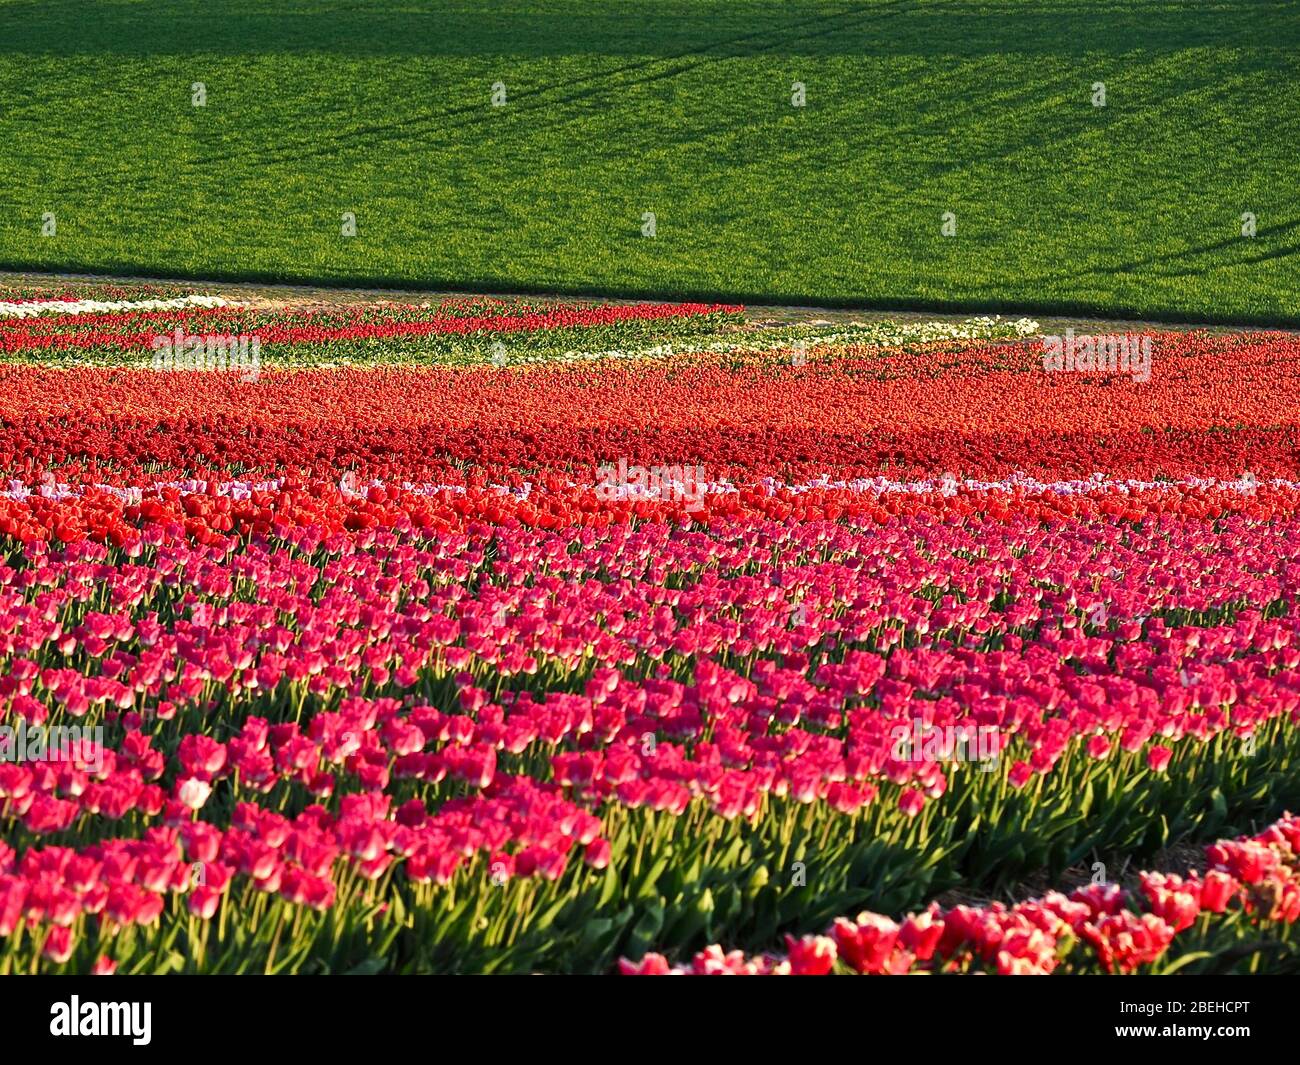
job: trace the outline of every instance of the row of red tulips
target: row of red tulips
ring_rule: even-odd
[[[711,945],[677,966],[660,953],[648,953],[636,962],[620,959],[620,971],[627,975],[826,975],[838,972],[875,975],[981,973],[1012,975],[1095,972],[1255,971],[1264,961],[1293,970],[1300,965],[1300,942],[1292,928],[1300,918],[1300,818],[1288,815],[1254,836],[1218,842],[1206,848],[1207,872],[1187,875],[1139,874],[1137,897],[1116,884],[1094,883],[1065,894],[1057,892],[1013,905],[957,906],[947,910],[935,905],[898,921],[870,912],[836,920],[823,935],[786,936],[786,953],[752,955]]]
[[[613,497],[600,485],[571,484],[555,474],[515,492],[500,486],[358,484],[349,474],[334,482],[284,477],[269,482],[220,482],[207,470],[208,478],[126,491],[99,486],[71,486],[50,476],[32,488],[15,479],[0,497],[0,534],[24,543],[93,541],[123,548],[131,558],[165,538],[183,537],[216,547],[233,537],[276,537],[302,544],[384,530],[429,535],[504,527],[561,531],[653,523],[705,527],[714,522],[768,520],[779,522],[852,521],[887,526],[904,519],[942,523],[1013,519],[1047,523],[1108,521],[1139,522],[1170,517],[1259,521],[1291,518],[1300,500],[1300,483],[1243,481],[1166,483],[1088,481],[1054,486],[1014,480],[992,486],[939,479],[907,483],[879,481],[835,485],[713,484],[683,492],[664,487],[652,493],[627,491]]]
[[[76,479],[141,484],[190,475],[196,468],[235,469],[273,477],[292,469],[335,481],[349,468],[362,478],[470,485],[539,483],[548,473],[593,485],[606,464],[700,466],[709,480],[751,484],[768,475],[791,483],[860,477],[1005,477],[1023,469],[1047,480],[1104,475],[1147,479],[1291,477],[1297,468],[1297,391],[1293,382],[1296,338],[1262,334],[1221,337],[1157,335],[1153,376],[1145,385],[1093,375],[1044,373],[1036,342],[970,345],[960,350],[885,351],[852,349],[799,366],[774,362],[738,368],[715,356],[632,364],[597,363],[499,371],[490,367],[267,371],[251,386],[234,375],[10,366],[0,370],[0,464],[31,484],[46,467],[79,471]]]

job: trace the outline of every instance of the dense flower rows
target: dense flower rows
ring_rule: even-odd
[[[670,358],[683,353],[709,353],[738,358],[781,352],[796,357],[847,345],[886,347],[967,340],[1016,338],[1037,333],[1036,321],[978,317],[961,322],[885,322],[745,328],[739,307],[691,304],[623,305],[582,305],[489,297],[443,299],[437,302],[278,309],[193,296],[128,300],[11,300],[17,322],[0,317],[0,357],[44,364],[116,367],[149,365],[153,339],[178,328],[187,333],[243,336],[257,340],[270,366],[372,365],[378,362],[509,367],[594,360]]]
[[[1044,374],[1032,341],[838,349],[736,362],[720,352],[574,366],[268,371],[253,385],[214,374],[7,366],[0,381],[0,972],[572,970],[669,970],[657,946],[699,971],[1115,971],[1232,954],[1253,924],[1294,921],[1296,821],[1284,818],[1256,840],[1216,845],[1203,876],[1143,879],[1140,896],[1096,888],[1007,907],[928,906],[950,887],[993,893],[1103,854],[1143,860],[1175,840],[1211,840],[1300,803],[1300,478],[1286,336],[1159,336],[1149,383]],[[429,309],[340,311],[278,330],[434,329],[509,317],[510,307],[475,301]],[[81,331],[42,324],[24,337],[137,336],[143,324],[244,314],[217,309],[84,317]],[[598,312],[549,310],[512,315],[544,333]],[[598,313],[657,321],[654,307]]]
[[[108,352],[119,359],[130,353],[147,354],[155,337],[177,326],[193,331],[247,335],[265,345],[294,350],[324,348],[337,353],[393,340],[428,341],[449,337],[479,337],[498,342],[503,338],[556,333],[597,339],[640,334],[634,327],[651,325],[659,331],[697,319],[735,321],[740,307],[699,304],[639,304],[586,306],[559,304],[509,306],[498,300],[446,301],[434,308],[406,304],[380,310],[356,308],[265,311],[239,308],[214,297],[191,296],[169,300],[44,302],[10,304],[12,317],[31,318],[5,324],[4,304],[0,304],[0,354],[11,359]]]
[[[1216,793],[1237,803],[1293,757],[1300,642],[1286,604],[1300,575],[1294,556],[1295,522],[1232,518],[1218,531],[1200,518],[1152,517],[1138,530],[1095,519],[1050,530],[1015,514],[959,525],[922,512],[888,522],[715,520],[705,530],[653,522],[554,532],[480,520],[463,530],[341,529],[274,521],[263,533],[180,521],[187,505],[230,498],[180,494],[176,521],[140,519],[139,538],[120,549],[80,538],[35,540],[11,557],[3,584],[5,679],[0,686],[12,717],[34,725],[106,725],[109,750],[0,768],[4,816],[16,843],[113,834],[117,825],[185,827],[196,811],[222,819],[251,801],[281,818],[358,793],[373,795],[374,867],[413,884],[446,883],[483,847],[476,877],[562,877],[575,846],[595,869],[613,861],[617,819],[642,810],[666,814],[665,843],[717,818],[722,831],[762,837],[768,825],[808,815],[864,845],[888,824],[941,840],[977,816],[999,826],[963,848],[963,869],[993,876],[1069,858],[1076,842],[1065,831],[1081,795],[1100,790],[1090,842],[1130,843],[1149,829],[1148,802],[1168,802],[1175,825],[1204,813],[1186,799]],[[899,758],[898,738],[919,726],[931,732],[992,731],[991,768],[951,758]],[[439,825],[448,813],[469,814],[460,842],[390,844],[398,826]],[[471,843],[499,802],[532,795],[523,828]],[[1205,777],[1208,750],[1229,770]],[[1144,782],[1121,797],[1117,782]]]
[[[399,368],[263,372],[254,386],[232,375],[91,369],[43,370],[25,366],[0,367],[0,464],[31,483],[36,467],[94,461],[97,469],[79,476],[135,484],[189,475],[196,465],[214,465],[272,476],[285,468],[335,482],[344,470],[397,482],[521,484],[554,472],[590,484],[599,465],[623,458],[642,465],[687,464],[703,467],[711,480],[752,481],[765,476],[800,484],[819,478],[1007,478],[1022,470],[1047,482],[1102,473],[1112,478],[1293,478],[1297,464],[1296,338],[1264,335],[1209,337],[1182,334],[1158,337],[1150,382],[1043,372],[1036,341],[901,352],[850,349],[797,366],[775,360],[734,368],[715,356],[645,364],[628,362],[510,368]]]

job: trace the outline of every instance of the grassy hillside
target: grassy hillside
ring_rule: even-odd
[[[497,0],[263,4],[254,0],[0,2],[0,265],[166,275],[402,283],[463,289],[542,290],[940,308],[1054,310],[1214,320],[1300,322],[1300,4],[1247,0],[1117,3],[1075,0],[833,3],[678,0]],[[1243,211],[1256,215],[1256,237],[1241,237]],[[806,107],[791,106],[793,82],[806,85]],[[356,213],[356,237],[340,234],[346,211]],[[1093,83],[1104,82],[1107,106],[1093,107]],[[956,236],[941,235],[944,211],[956,216]],[[644,212],[655,212],[656,236],[642,236]],[[195,82],[206,87],[206,107],[191,105]],[[491,106],[495,82],[505,84],[505,106]],[[44,213],[54,214],[56,235],[41,236]]]

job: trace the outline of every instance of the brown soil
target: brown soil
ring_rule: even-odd
[[[192,292],[219,295],[260,308],[324,308],[366,303],[436,304],[441,299],[463,297],[468,294],[442,291],[405,291],[365,288],[349,288],[233,282],[212,282],[0,271],[0,290],[7,286],[75,292],[85,288],[88,294],[105,285],[146,285],[177,294]],[[836,325],[890,321],[964,321],[978,313],[849,310],[806,307],[747,306],[746,323],[755,328],[780,326],[794,323]],[[1217,325],[1206,326],[1112,319],[1094,319],[1007,313],[1004,318],[1030,317],[1040,322],[1044,333],[1056,333],[1072,327],[1077,332],[1104,333],[1168,330],[1179,331],[1241,332],[1252,328]],[[638,300],[584,298],[582,302],[620,304],[643,302]],[[518,300],[559,297],[502,295],[494,297],[510,302]]]

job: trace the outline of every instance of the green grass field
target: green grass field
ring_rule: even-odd
[[[1067,0],[861,3],[550,0],[264,4],[250,0],[0,2],[0,266],[167,276],[339,281],[494,291],[545,291],[940,309],[1054,311],[1212,321],[1300,323],[1300,4],[1249,0],[1119,3]],[[356,212],[357,236],[340,235],[344,211]],[[806,85],[806,107],[791,106],[793,82]],[[1256,236],[1241,236],[1243,211],[1256,216]],[[207,106],[192,107],[193,83],[205,84]],[[943,212],[956,215],[956,236],[941,235]],[[506,105],[491,106],[493,83],[505,83]],[[1104,82],[1107,106],[1093,107],[1093,83]],[[642,235],[644,212],[655,212],[657,235]],[[56,235],[42,236],[44,213],[54,214]]]

